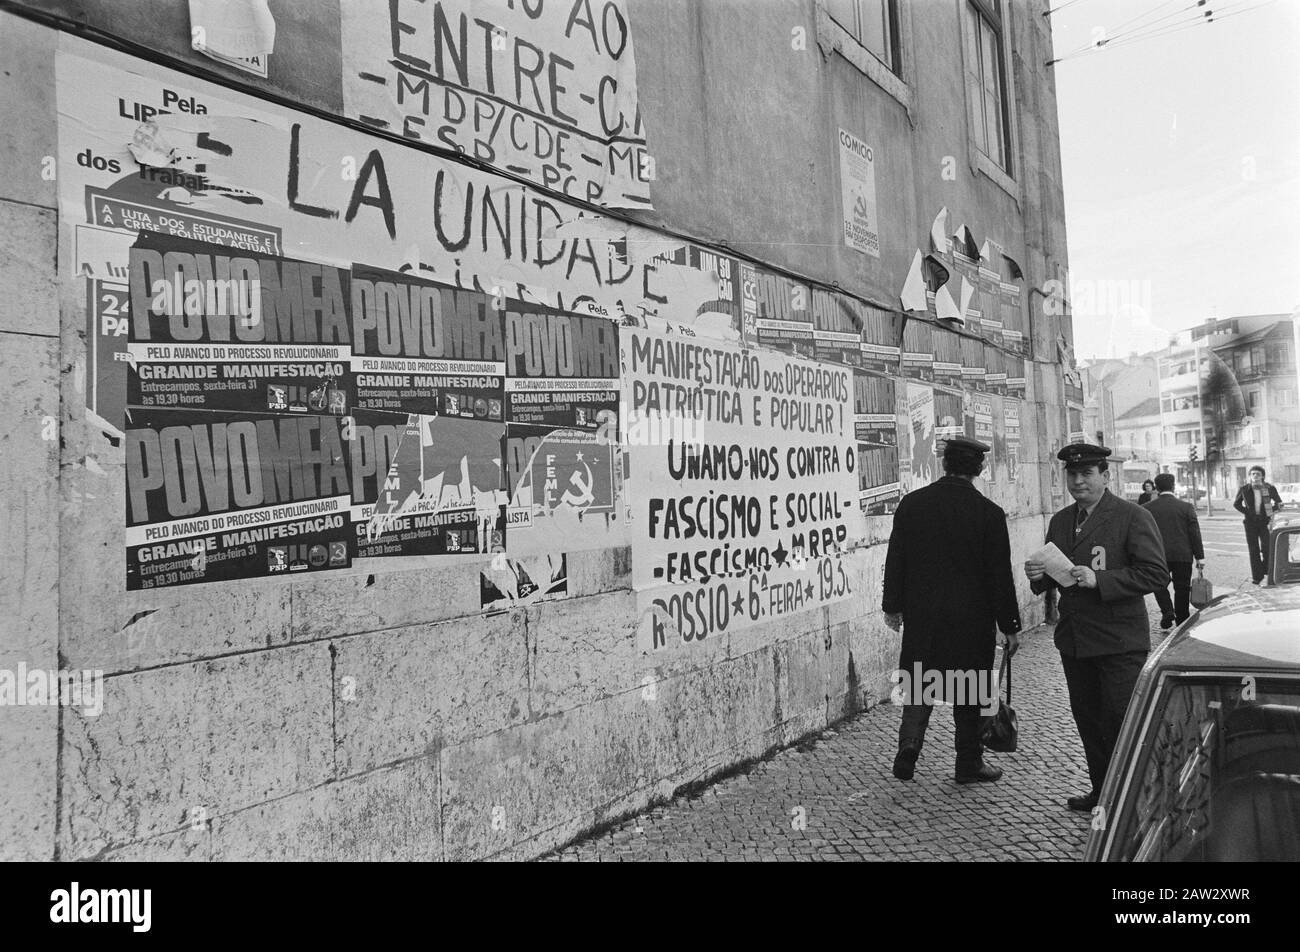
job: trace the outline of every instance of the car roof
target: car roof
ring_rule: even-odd
[[[1165,669],[1194,670],[1238,669],[1271,670],[1300,673],[1300,585],[1284,585],[1242,591],[1220,597],[1201,610],[1191,621],[1160,645],[1152,662],[1157,671]]]

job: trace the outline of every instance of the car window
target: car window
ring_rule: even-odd
[[[1300,582],[1300,527],[1278,532],[1273,539],[1274,555],[1273,576],[1276,583],[1283,584]]]
[[[1126,796],[1118,811],[1113,859],[1140,861],[1259,861],[1300,860],[1300,680],[1268,679],[1262,675],[1258,679],[1173,677],[1167,680],[1146,736],[1136,748],[1138,760]]]

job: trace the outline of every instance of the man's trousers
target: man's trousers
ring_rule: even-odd
[[[1190,584],[1193,562],[1186,562],[1171,561],[1167,563],[1173,584],[1174,596],[1171,604],[1168,586],[1157,589],[1154,594],[1164,617],[1173,617],[1179,625],[1190,616]]]
[[[1093,794],[1100,793],[1128,704],[1148,652],[1144,650],[1082,658],[1061,654],[1072,711],[1083,746]]]
[[[982,747],[980,736],[982,709],[980,705],[952,705],[955,731],[956,764],[955,773],[960,776],[968,776],[979,771],[982,764]],[[934,705],[904,705],[899,734],[899,749],[912,745],[919,751],[923,745],[926,731]]]
[[[1267,521],[1245,521],[1244,526],[1252,576],[1254,582],[1260,582],[1267,576],[1269,559],[1268,546],[1269,529]]]

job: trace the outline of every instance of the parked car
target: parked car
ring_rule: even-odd
[[[1196,613],[1151,653],[1139,679],[1099,798],[1085,859],[1103,861],[1300,861],[1300,514],[1277,513],[1270,530],[1272,562],[1266,585],[1220,596]]]
[[[1280,483],[1276,485],[1281,501],[1288,509],[1300,507],[1300,483]]]

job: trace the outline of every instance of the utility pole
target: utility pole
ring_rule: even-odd
[[[1202,383],[1203,379],[1201,359],[1201,345],[1199,338],[1196,347],[1196,365],[1198,406],[1202,432],[1202,443],[1206,448],[1204,463],[1206,478],[1206,514],[1208,518],[1213,515],[1211,496],[1212,484],[1209,445],[1206,430],[1206,407],[1204,401]],[[1193,476],[1193,506],[1195,507],[1196,494],[1195,489],[1195,465],[1190,466]],[[1218,451],[1223,452],[1221,446]]]

